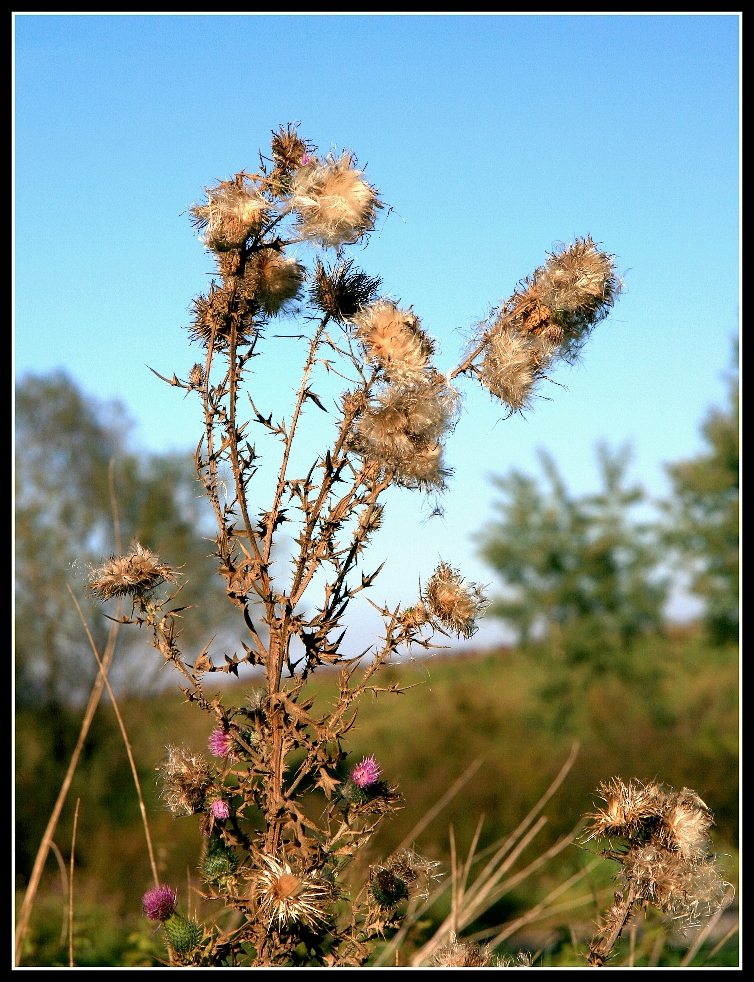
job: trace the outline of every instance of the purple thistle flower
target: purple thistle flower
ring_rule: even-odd
[[[231,737],[229,733],[222,729],[216,729],[211,734],[208,740],[208,746],[211,752],[215,757],[226,758],[233,758],[232,747],[233,746]]]
[[[223,821],[230,816],[230,810],[228,804],[224,801],[219,799],[212,802],[211,807],[212,814],[216,820]]]
[[[163,922],[169,919],[175,913],[177,902],[177,892],[167,885],[161,885],[145,892],[142,898],[144,913],[152,920]]]
[[[354,769],[351,776],[353,781],[360,789],[377,783],[382,773],[381,769],[377,763],[374,754],[363,759]]]
[[[309,154],[305,152],[302,157],[302,158],[301,162],[302,166],[306,165],[310,163],[312,159],[310,155]]]

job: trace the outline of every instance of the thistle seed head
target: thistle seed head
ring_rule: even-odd
[[[270,928],[274,923],[279,930],[297,922],[313,927],[327,919],[327,906],[330,896],[325,879],[309,877],[298,873],[286,862],[267,855],[261,855],[262,867],[256,874],[253,884],[260,899],[260,912],[269,922]]]
[[[620,863],[620,879],[636,884],[638,900],[644,900],[677,919],[691,922],[702,911],[710,912],[723,903],[727,885],[720,876],[710,851],[709,827],[714,823],[711,812],[695,792],[686,788],[678,792],[654,782],[645,785],[635,779],[626,784],[618,776],[600,785],[598,792],[605,802],[605,807],[590,815],[587,839],[604,836],[612,842],[605,854]],[[619,848],[613,848],[612,843],[616,839],[623,840]]]
[[[552,357],[573,362],[597,323],[606,317],[622,290],[622,283],[617,274],[613,256],[598,249],[591,237],[587,236],[549,255],[546,263],[523,281],[503,307],[504,320],[517,332],[542,338],[553,348]]]
[[[167,749],[167,758],[156,767],[162,776],[162,797],[173,815],[191,815],[204,810],[207,793],[213,783],[208,763],[202,754],[191,751],[188,747],[169,745]]]
[[[434,618],[444,627],[459,637],[469,638],[478,630],[475,621],[490,604],[482,587],[477,584],[465,582],[459,571],[454,569],[446,563],[441,562],[428,582],[423,595],[424,602]]]
[[[268,216],[270,202],[241,174],[232,180],[221,182],[214,187],[206,189],[207,203],[202,205],[195,205],[189,210],[194,227],[202,231],[201,240],[208,249],[220,253],[241,249],[250,237],[259,232]]]
[[[303,163],[309,163],[313,158],[315,147],[311,142],[300,138],[295,124],[289,123],[284,126],[280,126],[278,130],[273,132],[271,144],[271,149],[276,175],[286,175],[301,167]]]
[[[189,373],[189,383],[194,388],[201,388],[204,383],[204,368],[201,364],[197,363],[192,366],[192,367]]]
[[[353,244],[374,228],[377,210],[382,207],[375,189],[363,179],[361,170],[357,169],[354,155],[345,151],[338,159],[329,156],[321,163],[314,161],[298,169],[292,176],[290,206],[298,215],[299,230],[303,238],[318,242],[325,247],[339,247],[346,244]]]
[[[463,942],[458,940],[456,934],[451,932],[449,942],[435,953],[432,959],[432,966],[437,967],[490,967],[492,963],[490,951],[487,947],[483,948],[473,942]]]
[[[215,349],[219,350],[228,347],[231,337],[232,323],[236,323],[236,336],[238,344],[249,343],[257,329],[254,323],[254,318],[262,305],[246,295],[245,281],[237,277],[229,277],[220,287],[213,281],[207,295],[200,295],[193,300],[191,307],[193,321],[189,329],[192,338],[205,346],[209,345],[212,338]]]
[[[357,337],[362,345],[367,361],[379,365],[389,379],[395,382],[410,382],[420,378],[426,371],[430,358],[434,352],[434,344],[421,327],[419,319],[411,310],[402,310],[389,300],[382,300],[360,310],[352,319]]]
[[[310,298],[313,304],[337,322],[342,323],[354,317],[361,308],[372,302],[381,284],[381,277],[370,277],[365,272],[353,269],[354,259],[345,260],[328,269],[317,257],[312,285],[310,291]]]
[[[392,910],[403,900],[408,898],[408,887],[405,881],[392,870],[382,866],[372,866],[370,873],[371,880],[370,887],[371,895],[379,908],[383,910]]]
[[[390,385],[366,408],[359,419],[354,440],[354,450],[375,461],[383,470],[394,470],[397,484],[425,489],[441,488],[450,472],[443,464],[441,439],[454,426],[459,402],[457,392],[437,373],[426,375],[411,385]]]
[[[622,285],[617,275],[613,256],[600,250],[589,235],[584,238],[577,238],[575,242],[549,255],[547,262],[537,275],[537,284],[542,303],[556,314],[561,313],[589,312],[598,318],[604,316],[603,309],[611,307],[620,292]]]
[[[305,267],[292,257],[286,257],[283,253],[271,248],[265,248],[253,254],[250,261],[246,266],[245,285],[247,296],[256,301],[269,316],[275,316],[287,310],[299,296],[306,274]]]
[[[176,570],[161,562],[155,554],[135,542],[126,556],[111,556],[98,567],[91,570],[89,578],[89,588],[100,600],[105,601],[117,596],[142,597],[161,584],[167,581],[175,583],[179,574]]]
[[[479,380],[492,394],[516,412],[529,407],[536,383],[540,380],[551,362],[555,348],[547,336],[538,337],[519,330],[501,319],[487,331],[487,342],[479,372]]]

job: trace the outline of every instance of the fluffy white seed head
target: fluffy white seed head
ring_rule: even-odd
[[[305,268],[295,258],[289,257],[274,249],[266,248],[253,255],[247,265],[245,278],[247,295],[259,303],[268,315],[274,316],[284,311],[299,296],[305,277]]]
[[[343,245],[356,243],[362,236],[373,229],[378,208],[382,207],[376,191],[363,177],[363,172],[356,167],[353,154],[346,152],[336,159],[330,156],[322,162],[314,162],[298,169],[292,176],[290,208],[298,214],[300,232],[303,238],[319,242],[324,246],[338,248]]]
[[[402,310],[389,300],[381,300],[358,311],[352,319],[356,334],[363,348],[367,361],[380,366],[392,381],[411,381],[421,376],[426,370],[434,349],[433,343],[421,327],[419,319],[411,310]]]

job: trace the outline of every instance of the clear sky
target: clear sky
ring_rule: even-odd
[[[91,395],[122,400],[135,421],[134,442],[148,449],[195,448],[201,429],[197,406],[159,381],[145,366],[184,377],[198,353],[188,342],[189,303],[207,284],[212,264],[184,214],[206,186],[243,168],[253,171],[274,127],[292,120],[322,150],[350,148],[392,210],[356,257],[363,269],[382,275],[385,292],[412,307],[441,346],[438,367],[450,370],[470,328],[542,262],[554,245],[588,233],[616,258],[627,288],[609,319],[597,328],[578,367],[558,369],[532,412],[507,420],[484,392],[467,385],[465,413],[448,446],[454,473],[443,518],[419,524],[427,509],[414,492],[391,492],[384,529],[375,546],[375,564],[391,555],[375,599],[411,600],[419,576],[426,580],[441,555],[475,581],[493,578],[476,557],[471,537],[491,514],[490,475],[516,468],[534,472],[538,445],[549,448],[576,493],[596,489],[595,440],[635,443],[634,475],[656,496],[668,490],[662,464],[699,451],[699,423],[708,405],[723,402],[732,341],[739,329],[739,19],[737,15],[629,16],[17,16],[15,34],[15,376],[62,367]],[[267,365],[258,385],[272,400],[284,393],[299,354],[290,348]]]

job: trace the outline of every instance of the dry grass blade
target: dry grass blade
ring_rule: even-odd
[[[648,967],[656,967],[659,963],[665,944],[667,937],[667,933],[665,929],[662,929],[658,935],[652,947],[648,962]]]
[[[587,875],[588,871],[599,864],[600,860],[594,860],[591,864],[574,874],[567,880],[552,891],[538,904],[525,914],[508,924],[494,936],[490,945],[493,949],[515,933],[522,927],[544,916],[549,916],[559,908],[551,907],[551,903]],[[568,901],[559,909],[565,909],[588,902],[592,897],[585,895],[576,901]],[[483,932],[487,938],[494,932]]]
[[[406,848],[427,828],[432,821],[460,791],[473,776],[482,764],[483,758],[477,758],[428,812],[417,823],[399,845],[398,849]]]
[[[91,723],[97,708],[114,655],[119,628],[118,620],[121,614],[121,602],[119,598],[114,619],[100,667],[100,671],[93,685],[73,754],[56,802],[39,846],[16,926],[14,961],[17,967],[20,963],[25,939],[36,895],[49,851],[53,848],[60,864],[62,858],[53,838]],[[122,546],[118,507],[114,481],[114,457],[109,460],[108,479],[115,540],[118,552],[122,552]],[[65,872],[63,863],[63,880],[65,883]]]
[[[506,892],[572,841],[579,828],[557,843],[515,877],[503,884],[501,880],[546,822],[544,816],[535,822],[536,817],[561,784],[576,759],[580,744],[575,742],[566,761],[550,786],[513,833],[502,841],[485,867],[477,876],[472,886],[465,891],[466,878],[473,864],[472,854],[478,840],[476,835],[465,866],[463,897],[463,904],[455,907],[435,934],[413,957],[412,962],[414,966],[424,965],[443,944],[450,933],[462,930],[499,899]],[[454,892],[458,892],[454,874]]]
[[[129,738],[113,692],[108,679],[104,673],[103,662],[98,652],[89,628],[75,594],[68,584],[68,589],[75,604],[83,625],[112,703],[125,745],[138,798],[155,887],[159,887],[159,878],[146,811],[137,770]]]
[[[720,919],[727,904],[723,903],[712,915],[704,926],[700,928],[695,936],[694,940],[680,963],[681,967],[685,967],[689,966],[701,947],[704,943]],[[728,901],[732,900],[732,894],[729,890],[725,897]]]
[[[737,921],[714,947],[705,960],[708,961],[718,953],[721,949],[734,934],[739,931],[740,924]]]
[[[69,946],[69,967],[74,967],[73,938],[73,882],[75,850],[77,826],[80,803],[80,798],[78,798],[76,804],[73,826],[71,847],[69,879],[68,894],[68,924]]]
[[[61,852],[56,843],[52,840],[50,847],[56,858],[59,868],[63,897],[66,911],[68,907],[68,878],[64,860]],[[65,941],[67,926],[65,912],[61,924],[60,946],[62,946]]]
[[[106,676],[112,663],[119,625],[114,622],[102,660],[100,673],[95,681],[86,709],[77,741],[62,785],[39,847],[19,915],[15,937],[15,965],[19,965],[23,950],[23,944],[28,928],[34,902],[49,851],[52,846],[52,840],[87,736],[104,688]],[[120,601],[115,616],[120,617]]]

